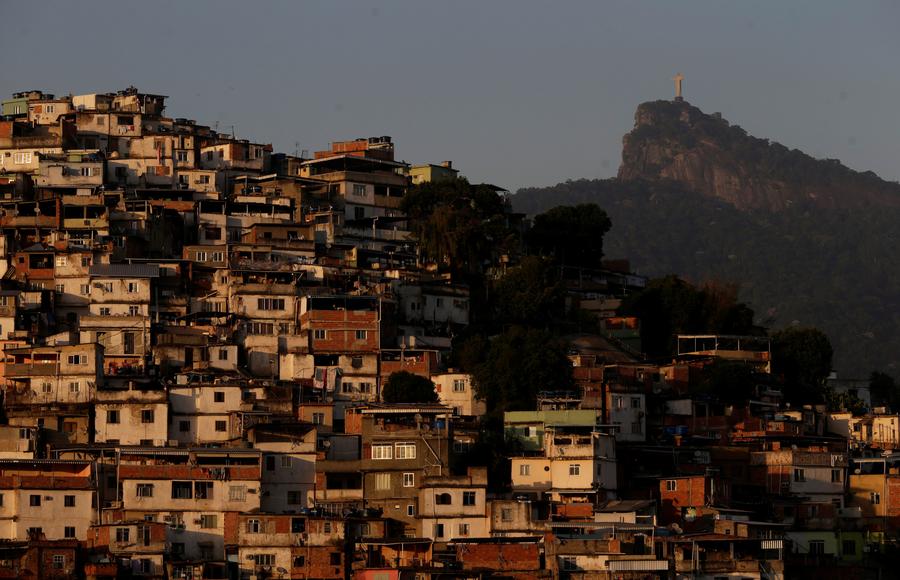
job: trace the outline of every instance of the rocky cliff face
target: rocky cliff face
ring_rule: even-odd
[[[623,158],[618,174],[619,179],[652,181],[671,180],[690,190],[727,201],[740,209],[779,211],[800,203],[829,208],[848,208],[879,205],[900,207],[900,184],[882,180],[871,172],[856,172],[833,160],[818,160],[799,151],[750,136],[738,126],[731,125],[718,114],[709,115],[685,102],[658,101],[641,104],[637,109],[634,129],[624,137]]]

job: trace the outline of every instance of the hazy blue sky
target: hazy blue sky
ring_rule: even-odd
[[[900,136],[900,4],[893,2],[716,2],[670,1],[575,2],[487,1],[409,2],[123,1],[0,1],[3,32],[0,36],[0,94],[34,88],[62,94],[118,90],[132,84],[145,91],[170,95],[168,114],[192,118],[251,139],[274,143],[276,150],[321,149],[334,140],[376,135],[393,135],[398,157],[413,162],[452,160],[470,179],[511,187],[553,184],[569,178],[613,176],[619,163],[621,136],[630,129],[637,103],[673,96],[672,75],[684,73],[686,99],[708,112],[717,111],[754,134],[893,179],[900,178],[897,141]]]

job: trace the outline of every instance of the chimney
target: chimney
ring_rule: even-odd
[[[440,165],[445,168],[452,169],[452,161],[442,161]]]

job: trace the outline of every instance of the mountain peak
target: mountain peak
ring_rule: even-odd
[[[635,112],[635,128],[624,137],[622,162],[618,174],[619,180],[674,181],[687,189],[726,201],[741,209],[779,211],[796,204],[809,204],[822,207],[849,208],[868,205],[900,207],[900,184],[883,180],[873,173],[853,171],[836,160],[818,160],[796,149],[748,135],[741,127],[731,124],[718,113],[707,114],[685,101],[654,101],[640,104]]]

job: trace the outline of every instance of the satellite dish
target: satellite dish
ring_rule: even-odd
[[[278,567],[277,570],[279,574],[287,574],[288,572],[285,568],[281,567]]]

